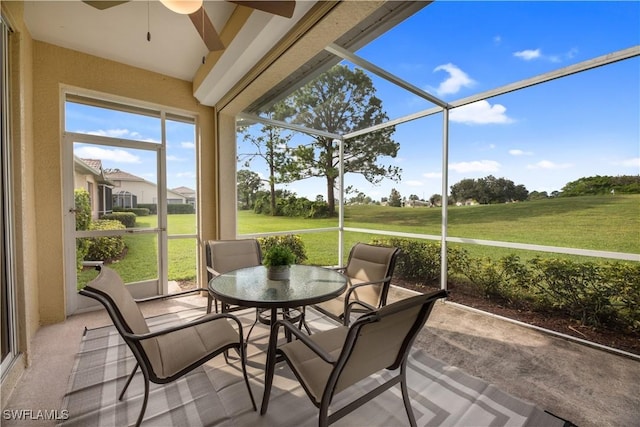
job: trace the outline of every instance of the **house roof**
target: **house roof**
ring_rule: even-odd
[[[101,160],[91,159],[82,159],[74,156],[74,170],[82,174],[90,174],[96,177],[97,182],[109,185],[113,185],[112,184],[105,175],[102,168],[102,164]]]
[[[188,187],[182,186],[171,189],[174,192],[180,194],[186,197],[190,197],[195,196],[195,190],[192,189]]]
[[[142,182],[147,180],[122,170],[115,168],[117,169],[104,169],[104,173],[107,179],[117,181],[138,181]]]

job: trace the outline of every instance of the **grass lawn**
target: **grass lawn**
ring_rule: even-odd
[[[448,236],[501,241],[640,254],[640,195],[617,195],[551,199],[511,204],[453,207],[449,209]],[[345,211],[345,226],[350,227],[424,234],[440,235],[441,208],[398,208],[369,205],[365,206],[346,206]],[[128,250],[125,257],[112,265],[122,276],[126,282],[138,281],[157,277],[156,265],[157,253],[156,236],[137,234],[124,237]],[[238,233],[243,234],[332,227],[338,226],[337,218],[325,219],[306,219],[258,215],[250,211],[238,211]],[[196,239],[169,239],[169,280],[190,280],[196,277]],[[331,265],[338,264],[338,231],[300,235],[305,244],[310,264]],[[474,256],[486,256],[498,258],[515,252],[524,259],[536,256],[558,256],[551,254],[475,245],[462,245]],[[168,215],[168,229],[171,234],[196,234],[195,215]],[[350,247],[359,241],[367,242],[376,237],[386,237],[381,235],[345,232],[345,262]],[[138,227],[156,227],[157,216],[137,218]],[[78,281],[84,283],[96,274],[92,270],[81,274]],[[593,262],[594,258],[566,256],[573,259],[587,259]]]
[[[448,236],[455,237],[512,242],[640,254],[640,195],[621,196],[617,195],[551,199],[511,204],[449,207]],[[351,227],[436,235],[440,235],[442,213],[440,208],[400,208],[366,205],[345,207],[345,227]],[[267,217],[248,211],[240,211],[238,215],[238,226],[240,234],[337,226],[337,219],[304,220],[299,218]],[[337,232],[316,234],[301,234],[311,262],[322,264],[336,264]],[[530,258],[543,253],[474,245],[463,245],[472,255],[499,257],[516,252],[523,258]],[[345,252],[357,241],[368,241],[375,235],[347,232],[345,236]]]

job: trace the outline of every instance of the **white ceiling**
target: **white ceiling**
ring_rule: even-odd
[[[26,1],[24,7],[25,22],[34,39],[134,66],[191,82],[208,51],[187,15],[177,14],[169,10],[156,0],[135,0],[104,10],[99,10],[78,0],[57,1],[53,0]],[[312,7],[315,1],[302,1],[298,0],[293,18],[288,19],[259,11],[255,11],[237,36],[227,47],[195,95],[204,105],[212,105],[231,87]],[[237,5],[221,0],[205,0],[205,9],[219,35]],[[152,38],[147,42],[147,31]]]

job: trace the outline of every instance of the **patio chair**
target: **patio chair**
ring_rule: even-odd
[[[420,332],[432,310],[436,300],[446,297],[447,291],[440,290],[427,294],[423,294],[395,302],[372,312],[362,315],[349,326],[341,326],[308,336],[286,321],[277,321],[275,328],[286,328],[299,339],[277,347],[277,333],[271,336],[269,347],[270,356],[265,377],[265,389],[261,410],[262,416],[267,412],[276,360],[284,358],[314,405],[319,408],[319,427],[328,426],[400,382],[404,405],[411,427],[416,425],[407,389],[406,376],[408,355],[416,336]],[[392,371],[401,368],[391,378],[368,392],[329,414],[329,406],[335,394],[347,389],[361,380],[385,369]],[[351,305],[347,309],[348,315]]]
[[[254,411],[256,407],[249,383],[246,368],[246,358],[241,323],[236,317],[228,313],[216,314],[208,314],[192,321],[151,332],[137,303],[143,301],[148,301],[203,291],[197,289],[167,296],[153,297],[138,301],[133,298],[118,273],[107,267],[99,267],[100,274],[78,293],[99,301],[106,309],[120,335],[131,350],[136,360],[136,366],[130,374],[118,399],[121,400],[139,367],[144,376],[144,396],[142,406],[135,426],[141,425],[149,398],[149,383],[164,384],[174,381],[218,355],[235,348],[239,353],[244,379]]]
[[[224,273],[241,268],[258,266],[262,264],[262,253],[258,239],[238,239],[236,240],[210,240],[206,242],[206,257],[208,281],[217,276]],[[295,322],[299,322],[301,328],[303,326],[308,330],[306,323],[304,323],[304,307],[299,307],[292,309],[280,310],[277,315]],[[256,320],[251,327],[247,336],[247,341],[257,321],[263,324],[270,325],[271,321],[270,316],[270,310],[262,309],[256,309]],[[240,306],[231,306],[221,302],[221,312],[230,312],[247,308]],[[214,297],[215,311],[218,312],[218,303]],[[209,300],[208,307],[210,307],[212,297],[209,292]]]
[[[352,308],[352,312],[361,312],[383,307],[386,303],[390,285],[397,258],[400,252],[399,248],[378,246],[362,243],[357,243],[351,249],[346,267],[336,269],[349,277],[347,289],[340,297],[313,306],[324,314],[347,325],[350,321],[349,317],[345,315],[347,306],[354,301],[360,301],[361,308]]]
[[[205,253],[206,251],[207,277],[208,281],[217,276],[236,269],[261,265],[262,259],[261,249],[259,243],[256,239],[240,239],[236,240],[210,240],[206,242]],[[225,303],[221,302],[223,312],[229,312],[246,308],[244,307],[232,307]],[[218,301],[209,292],[209,305],[213,299],[216,314],[218,311]]]

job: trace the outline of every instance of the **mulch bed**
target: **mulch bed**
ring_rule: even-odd
[[[623,331],[607,329],[597,329],[591,326],[586,326],[562,313],[555,312],[551,313],[534,311],[526,308],[509,306],[508,302],[491,300],[479,295],[467,286],[454,284],[449,284],[450,295],[448,300],[454,302],[505,317],[575,337],[634,354],[640,355],[640,333],[631,333]],[[394,278],[393,284],[402,287],[420,292],[427,292],[437,288],[417,284]]]

